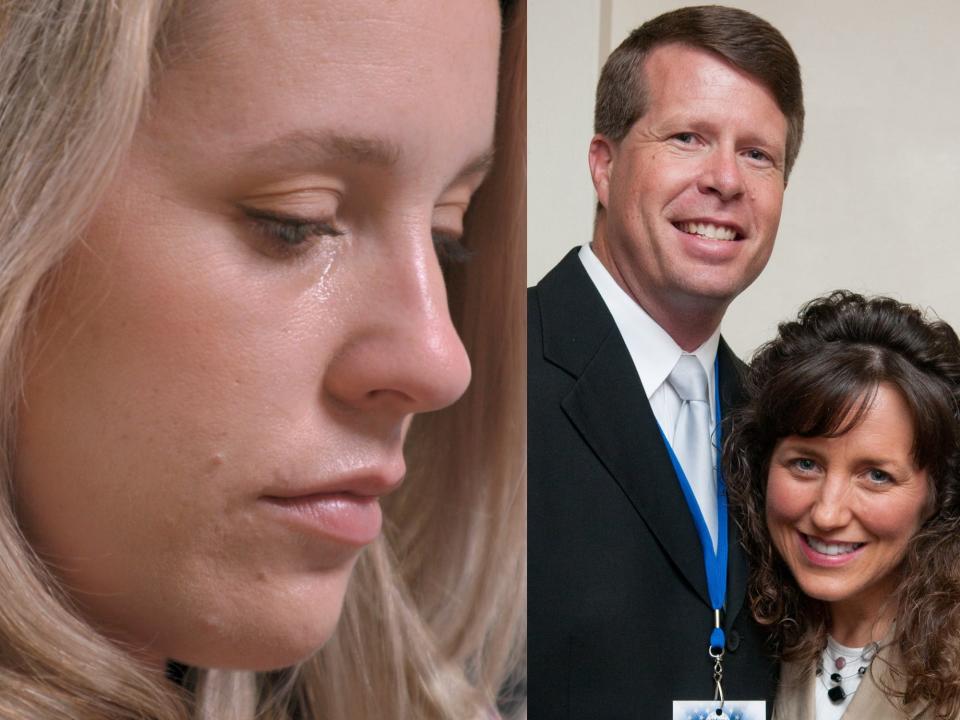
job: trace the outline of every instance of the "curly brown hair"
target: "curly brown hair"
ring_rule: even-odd
[[[960,714],[960,431],[960,339],[946,322],[928,318],[916,308],[885,297],[867,298],[848,291],[838,291],[804,305],[795,321],[780,324],[777,337],[756,352],[746,379],[746,402],[730,418],[730,426],[724,446],[724,463],[730,499],[751,564],[749,598],[755,619],[770,628],[777,651],[783,657],[812,668],[825,644],[830,618],[824,602],[805,596],[774,547],[765,520],[766,487],[771,455],[778,440],[788,436],[837,437],[854,427],[869,408],[880,382],[897,387],[911,412],[914,432],[913,455],[916,465],[928,473],[934,510],[908,544],[899,585],[891,602],[897,603],[893,642],[901,660],[890,669],[900,690],[884,687],[887,694],[905,703],[928,702],[941,718]]]

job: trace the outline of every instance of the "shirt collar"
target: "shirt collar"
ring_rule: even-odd
[[[588,243],[578,252],[581,262],[611,313],[630,354],[648,398],[664,383],[684,351],[643,309],[640,305],[621,288],[592,251]],[[708,339],[692,353],[700,362],[713,386],[714,364],[719,344],[720,332],[719,326]]]

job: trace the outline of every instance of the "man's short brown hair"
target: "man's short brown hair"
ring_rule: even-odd
[[[792,48],[780,32],[763,19],[739,9],[713,5],[682,8],[662,14],[635,29],[608,58],[602,70],[597,89],[594,130],[615,142],[622,140],[636,121],[647,111],[647,91],[643,68],[645,59],[653,48],[671,43],[679,43],[713,52],[757,80],[771,92],[779,108],[788,120],[784,176],[788,177],[798,153],[802,138],[804,115],[800,67]]]

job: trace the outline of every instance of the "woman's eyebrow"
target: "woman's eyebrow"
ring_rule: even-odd
[[[783,441],[776,450],[776,453],[798,454],[810,457],[819,461],[823,460],[824,456],[824,452],[814,443],[810,442],[808,438],[802,438],[795,439],[788,439]]]
[[[491,146],[467,162],[454,178],[449,185],[452,186],[465,179],[472,176],[478,176],[482,179],[488,174],[494,163],[494,148]]]
[[[240,152],[244,159],[280,169],[293,168],[310,168],[333,161],[342,161],[382,168],[394,167],[402,158],[403,152],[399,145],[388,139],[376,136],[363,136],[321,131],[294,131]],[[493,165],[494,149],[490,147],[465,163],[450,183],[452,185],[475,175],[485,176]]]
[[[336,160],[387,168],[396,165],[403,155],[398,145],[384,138],[341,134],[332,132],[295,131],[247,149],[242,150],[241,154],[245,159],[278,167],[294,167],[311,166]]]

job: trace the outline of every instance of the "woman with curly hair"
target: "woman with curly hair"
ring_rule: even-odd
[[[523,3],[354,0],[6,0],[0,4],[0,718],[20,720],[484,720],[523,703],[502,693],[522,686],[525,586],[525,399],[523,379],[524,202]]]
[[[795,321],[780,324],[778,336],[756,353],[747,377],[747,402],[733,417],[724,451],[731,506],[738,509],[744,544],[752,559],[750,599],[756,619],[769,627],[783,664],[775,711],[778,720],[840,718],[960,718],[960,350],[957,334],[944,322],[928,318],[917,309],[888,298],[868,298],[840,290],[805,306]]]

